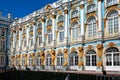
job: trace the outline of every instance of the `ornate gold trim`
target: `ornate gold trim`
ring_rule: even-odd
[[[102,0],[98,0],[98,2],[102,2]]]
[[[89,17],[93,16],[97,17],[96,13],[94,12],[90,12],[92,13],[88,13],[87,16],[87,21]]]
[[[59,9],[58,14],[61,15],[62,13],[61,9],[60,11]]]
[[[63,66],[67,66],[68,62],[67,58],[68,60],[68,50],[66,49],[63,50],[64,54],[64,61],[65,59]]]
[[[78,64],[78,66],[83,66],[83,62],[81,61],[79,61]]]
[[[87,0],[88,3],[91,4],[94,2],[91,0]]]
[[[68,9],[64,10],[64,14],[68,14],[68,10],[66,10]]]
[[[58,22],[57,25],[59,26],[63,26],[65,24],[62,22]]]
[[[29,34],[33,34],[33,31],[30,31]]]
[[[82,9],[84,8],[84,4],[83,4],[79,6],[81,10]]]
[[[52,8],[52,7],[49,3],[46,7],[46,12],[49,12]]]
[[[109,47],[113,47],[117,45],[116,44],[112,42],[111,41],[108,45]]]
[[[51,15],[53,19],[56,19],[56,15],[54,14]]]
[[[72,52],[76,51],[76,48],[72,47],[71,49],[71,53]]]
[[[78,18],[79,17],[73,17],[75,18],[71,18],[71,23],[76,22],[77,22]]]
[[[42,29],[38,29],[37,32],[42,32]]]
[[[93,48],[93,46],[92,45],[88,45],[87,49],[88,47],[88,51],[89,50]]]
[[[106,26],[107,21],[106,23],[107,19],[108,18],[104,18],[104,28],[106,28],[107,24]]]
[[[101,67],[103,63],[102,61],[97,61],[97,67]]]
[[[52,29],[52,26],[47,26],[47,30]]]
[[[62,53],[62,51],[63,50],[59,49],[58,48],[57,53]]]
[[[42,18],[41,21],[44,22],[45,22],[45,19]]]

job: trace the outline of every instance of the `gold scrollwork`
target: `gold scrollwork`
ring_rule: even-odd
[[[32,35],[33,33],[33,31],[31,31],[28,33]]]
[[[66,49],[63,50],[64,54],[64,58],[65,62],[64,62],[63,66],[67,66],[68,62],[67,58],[68,60],[68,50]]]
[[[62,27],[64,23],[62,22],[58,22],[57,24],[60,28],[61,25]]]
[[[93,48],[93,46],[92,45],[88,45],[87,49],[88,47],[88,51],[89,50]]]
[[[92,13],[87,14],[87,21],[89,17],[93,16],[97,17],[96,13],[94,12],[90,12]]]
[[[76,50],[73,46],[71,49],[71,52],[77,51]]]
[[[78,19],[78,17],[73,18],[71,19],[71,23],[76,22]]]
[[[63,50],[59,49],[58,48],[57,53],[62,53],[62,51]]]
[[[66,10],[68,9],[64,10],[64,14],[68,14],[68,10]]]
[[[39,29],[36,31],[41,32],[42,32],[42,29]]]
[[[47,26],[47,30],[52,29],[52,26]]]

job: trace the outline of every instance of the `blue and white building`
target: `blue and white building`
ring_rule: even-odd
[[[59,1],[52,3],[54,4],[49,4],[39,10],[35,11],[32,13],[24,17],[14,21],[10,26],[10,54],[9,58],[10,60],[9,64],[12,68],[13,66],[19,69],[24,69],[27,67],[31,69],[32,70],[56,70],[54,69],[61,70],[77,70],[82,71],[86,70],[91,71],[102,71],[102,67],[103,68],[107,71],[120,71],[120,0],[59,0]]]

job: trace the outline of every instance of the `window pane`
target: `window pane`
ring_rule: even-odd
[[[111,54],[106,54],[106,65],[108,66],[112,66],[112,58]]]
[[[86,56],[86,66],[90,66],[90,56]]]

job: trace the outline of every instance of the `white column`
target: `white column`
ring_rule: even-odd
[[[35,49],[36,43],[36,25],[34,21],[33,30],[33,43]]]
[[[64,10],[65,20],[65,27],[64,25],[65,29],[65,33],[64,31],[65,35],[65,41],[64,39],[65,43],[66,43],[68,39],[68,10],[66,9]]]
[[[53,36],[53,46],[55,42],[55,35],[56,37],[55,33],[56,35],[55,30],[55,25],[56,21],[55,23],[56,16],[55,13],[52,13],[52,24],[53,30],[52,28]]]
[[[83,37],[84,33],[84,15],[85,17],[84,13],[85,15],[84,10],[84,4],[82,4],[81,6],[80,4],[81,14],[80,16],[81,20],[80,18],[81,22],[80,20],[81,24],[81,34]]]
[[[42,16],[42,47],[44,47],[45,41],[45,20]]]
[[[29,42],[28,44],[29,38],[29,24],[27,24],[26,29],[26,39],[27,45],[26,43],[26,48],[29,47]]]
[[[101,34],[102,30],[102,7],[101,0],[98,0],[98,36],[102,36],[102,32]]]

